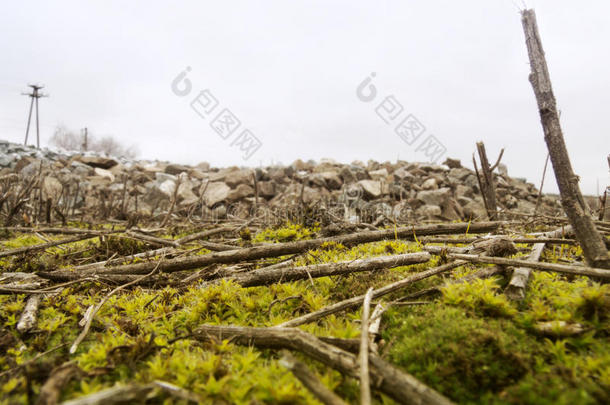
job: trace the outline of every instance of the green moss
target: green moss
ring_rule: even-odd
[[[608,403],[610,399],[610,355],[608,311],[609,289],[584,278],[569,281],[564,276],[534,271],[526,299],[519,307],[520,311],[500,293],[498,280],[477,280],[444,288],[442,298],[433,305],[390,310],[384,318],[387,326],[383,333],[384,340],[389,343],[389,355],[391,360],[458,403],[486,403],[493,404],[552,403],[569,404]],[[534,326],[537,321],[561,320],[580,323],[586,332],[570,338],[551,340],[540,335]]]
[[[519,380],[528,371],[527,357],[521,353],[515,354],[513,347],[519,345],[525,333],[513,327],[510,323],[500,320],[485,320],[468,316],[465,309],[458,307],[449,307],[438,304],[425,307],[406,310],[394,310],[386,317],[392,321],[384,333],[386,341],[395,341],[391,348],[390,357],[392,361],[453,399],[461,401],[472,401],[484,394],[498,392]]]
[[[307,228],[299,224],[289,222],[282,226],[276,229],[266,229],[256,234],[252,240],[254,243],[269,242],[285,242],[309,238],[317,231],[314,229]]]
[[[495,278],[489,279],[476,279],[472,282],[468,283],[458,283],[442,288],[443,302],[449,305],[458,306],[479,314],[500,317],[512,317],[518,312],[504,295],[499,293],[499,286]]]
[[[230,281],[196,285],[181,290],[168,287],[161,289],[137,288],[125,290],[110,298],[95,317],[90,332],[73,356],[66,352],[82,328],[77,324],[89,306],[99,303],[112,287],[98,282],[75,285],[43,300],[35,332],[21,336],[13,331],[27,297],[0,295],[0,331],[9,343],[0,357],[0,373],[10,370],[49,349],[60,347],[27,367],[28,372],[13,371],[0,378],[0,403],[26,403],[28,388],[36,395],[53,367],[71,360],[89,373],[63,389],[62,400],[90,394],[119,383],[167,381],[199,394],[207,403],[270,403],[303,404],[318,403],[289,372],[278,365],[277,352],[233,345],[229,340],[203,344],[187,337],[191,331],[202,323],[250,326],[272,326],[355,295],[362,294],[370,287],[379,287],[439,264],[437,256],[427,263],[379,271],[299,281],[245,289]],[[508,301],[502,293],[504,279],[496,278],[451,285],[442,289],[441,297],[422,306],[394,307],[384,314],[381,349],[390,361],[459,403],[515,404],[528,403],[610,403],[610,287],[586,279],[533,271],[526,299],[520,305]],[[146,243],[113,236],[72,243],[33,257],[12,258],[7,262],[11,269],[36,269],[40,266],[66,266],[106,259],[114,253],[125,256],[151,248]],[[421,251],[419,243],[391,239],[352,247],[330,242],[295,259],[298,266]],[[360,333],[360,308],[323,318],[300,328],[317,335],[356,339]],[[351,403],[359,402],[358,382],[305,357],[296,354],[318,374],[323,383]],[[289,223],[277,229],[241,235],[243,243],[282,242],[313,237],[316,230]],[[423,280],[383,299],[387,301],[473,273],[482,266],[466,265],[444,274]],[[584,332],[578,336],[548,339],[537,331],[537,322],[562,321],[581,324]],[[567,245],[545,253],[545,260],[558,261],[582,257],[580,250]],[[159,396],[156,402],[173,403],[174,399]],[[19,235],[12,244],[39,243],[20,239]],[[376,403],[392,403],[384,397],[375,397]],[[179,237],[183,229],[174,229],[170,235]],[[276,262],[285,258],[275,258],[264,262]],[[206,254],[207,249],[190,254]]]

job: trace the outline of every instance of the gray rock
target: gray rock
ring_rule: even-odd
[[[360,180],[357,184],[361,186],[364,193],[364,197],[370,199],[379,198],[382,194],[382,186],[380,181],[372,180]]]
[[[230,191],[227,197],[227,200],[233,202],[241,200],[245,198],[254,196],[254,189],[250,186],[246,184],[240,184],[234,189]]]
[[[369,171],[369,175],[372,180],[386,180],[389,174],[387,170],[388,169],[383,168],[382,169]]]
[[[329,189],[334,190],[340,189],[343,183],[341,179],[338,174],[334,171],[326,171],[318,174],[324,179],[325,183],[325,184]]]
[[[190,205],[195,203],[199,201],[199,197],[192,192],[193,185],[183,174],[183,178],[179,186],[177,193],[177,198],[180,205]]]
[[[421,191],[417,193],[417,199],[423,202],[428,205],[433,205],[442,206],[448,202],[449,198],[451,198],[451,190],[448,188],[442,188],[435,190],[429,190]]]
[[[190,169],[188,172],[189,177],[194,179],[203,180],[208,178],[208,174],[199,169]]]
[[[17,158],[18,155],[12,154],[3,154],[5,155],[0,155],[0,167],[9,167],[14,163]]]
[[[461,197],[466,197],[470,199],[474,198],[474,193],[472,188],[459,183],[456,187],[455,192],[456,197],[460,198]]]
[[[275,182],[280,184],[284,184],[288,182],[287,175],[285,168],[279,167],[273,167],[268,170],[268,171],[267,175],[270,180],[275,181]]]
[[[94,174],[97,176],[105,178],[108,178],[112,183],[115,179],[115,177],[110,171],[97,167],[94,170]]]
[[[298,159],[291,164],[291,167],[296,171],[309,171],[313,170],[314,165],[312,163],[308,162],[304,162],[300,159]]]
[[[257,183],[259,196],[265,198],[272,198],[276,193],[276,183],[273,181],[263,181]]]
[[[223,182],[210,182],[207,186],[203,199],[205,203],[209,208],[221,202],[226,200],[231,190],[229,186]],[[206,187],[205,183],[201,187]]]
[[[470,202],[463,206],[463,210],[465,218],[474,220],[477,219],[483,220],[487,218],[487,214],[483,203],[477,201],[471,200]]]
[[[462,168],[461,161],[458,159],[447,158],[443,164],[450,168],[451,169],[458,168]]]
[[[433,190],[438,189],[438,187],[437,180],[434,178],[429,178],[423,182],[421,186],[422,190]]]
[[[61,195],[63,187],[61,183],[57,178],[48,176],[44,178],[42,185],[42,189],[41,187],[43,201],[44,200],[50,199],[54,201],[57,201]]]
[[[119,163],[112,158],[96,156],[79,156],[74,159],[77,160],[92,167],[96,168],[109,169]]]
[[[455,178],[458,180],[462,181],[465,179],[469,176],[473,174],[474,173],[470,170],[466,168],[461,167],[459,168],[453,168],[448,172],[448,176],[451,177]]]
[[[238,170],[228,173],[225,177],[224,181],[229,187],[233,188],[241,184],[248,184],[248,185],[253,183],[253,174],[252,170],[248,169],[244,169],[242,170]]]
[[[355,183],[357,180],[355,173],[347,166],[343,166],[340,171],[339,175],[344,183],[347,184]]]
[[[405,168],[401,167],[393,172],[393,175],[395,179],[403,181],[410,180],[414,179],[414,175]]]
[[[171,198],[173,195],[175,190],[176,182],[173,180],[168,179],[162,182],[157,186],[158,190],[162,192],[166,197]]]
[[[199,162],[195,167],[199,170],[203,171],[204,172],[208,172],[210,169],[210,164],[207,162]]]
[[[504,203],[505,207],[510,209],[517,208],[518,206],[518,201],[516,197],[512,195],[507,195],[505,198]]]
[[[170,180],[175,182],[177,179],[177,177],[173,175],[161,172],[155,172],[155,178],[158,183],[162,183],[166,181]]]
[[[428,218],[434,218],[442,215],[442,210],[440,206],[434,205],[424,205],[416,210],[416,214],[422,215]]]
[[[179,174],[184,172],[188,172],[190,168],[186,166],[175,164],[170,164],[165,167],[165,168],[164,172],[171,175],[179,175]]]

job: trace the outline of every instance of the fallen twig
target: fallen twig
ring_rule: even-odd
[[[345,402],[337,395],[325,386],[309,368],[304,363],[299,362],[289,351],[285,350],[281,352],[283,356],[280,360],[280,364],[292,372],[293,375],[319,400],[326,405],[345,405],[348,403]]]
[[[10,250],[0,251],[0,258],[15,255],[21,254],[25,254],[37,251],[64,244],[80,241],[96,237],[101,235],[97,233],[93,234],[81,234],[77,236],[60,240],[47,242],[42,244],[27,246]]]
[[[419,252],[389,256],[385,256],[334,263],[326,263],[322,264],[298,267],[284,267],[272,269],[263,268],[240,274],[233,277],[234,281],[243,287],[248,287],[266,285],[277,282],[288,282],[308,278],[314,278],[358,272],[379,270],[384,269],[426,262],[431,258],[430,254],[426,252]]]
[[[327,238],[322,238],[284,243],[271,244],[222,252],[216,252],[200,256],[181,258],[176,258],[164,261],[160,266],[161,271],[170,272],[203,267],[216,263],[233,263],[264,258],[281,256],[302,252],[320,247],[324,243],[332,242],[344,244],[352,244],[365,243],[395,238],[410,237],[414,235],[432,235],[467,232],[472,233],[488,232],[496,229],[506,222],[482,222],[478,223],[435,224],[376,231],[366,231],[353,234]],[[146,274],[160,263],[154,262],[144,262],[135,264],[114,266],[102,269],[88,270],[97,274]]]
[[[132,281],[115,288],[102,299],[99,304],[95,306],[93,310],[85,317],[86,321],[83,329],[72,345],[69,350],[70,354],[74,354],[76,351],[79,345],[86,336],[89,330],[94,317],[104,304],[115,294],[121,290],[142,281],[147,278],[153,275],[158,269],[162,261],[159,261],[156,267],[149,273]]]
[[[453,259],[464,260],[477,263],[482,263],[515,266],[527,267],[532,269],[550,271],[574,275],[583,275],[593,277],[598,277],[604,279],[610,279],[610,270],[578,265],[568,265],[552,263],[532,262],[525,260],[483,256],[466,254],[448,253],[446,257]]]
[[[360,374],[360,383],[361,405],[370,405],[371,400],[368,354],[369,354],[369,335],[368,333],[369,325],[370,305],[374,288],[370,287],[367,291],[364,298],[361,320],[361,327],[360,350],[359,356]]]
[[[41,295],[36,294],[29,297],[19,320],[16,327],[19,332],[22,333],[26,332],[32,329],[36,324],[37,314],[38,310],[42,297]]]
[[[344,300],[321,309],[277,325],[279,327],[292,327],[315,321],[331,314],[355,307],[361,304],[364,299],[364,295],[359,296]],[[372,298],[378,298],[382,296],[393,292],[403,288],[413,283],[433,276],[460,266],[466,263],[465,261],[457,261],[427,270],[413,275],[406,278],[377,289],[373,290]]]
[[[358,362],[355,355],[331,345],[302,330],[294,328],[280,328],[276,327],[264,328],[213,325],[202,325],[194,330],[193,338],[204,342],[228,339],[237,344],[244,345],[253,345],[267,348],[296,350],[337,370],[354,378],[358,378],[359,372]],[[431,388],[422,383],[409,374],[399,370],[376,355],[369,352],[370,371],[373,387],[400,403],[405,404],[451,404],[452,402]]]

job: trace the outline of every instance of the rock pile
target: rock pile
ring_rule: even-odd
[[[195,220],[212,220],[234,215],[241,217],[252,216],[252,209],[274,209],[286,216],[289,209],[301,209],[299,215],[314,215],[315,210],[324,211],[330,219],[370,222],[402,220],[455,220],[487,218],[476,174],[453,159],[447,159],[443,165],[399,161],[394,163],[370,161],[366,164],[357,161],[345,165],[327,159],[317,163],[298,160],[290,165],[252,168],[212,168],[207,162],[192,166],[153,161],[129,161],[91,154],[65,153],[44,149],[40,150],[0,140],[0,176],[8,184],[13,179],[39,178],[39,204],[51,204],[65,214],[124,219],[136,213],[142,219],[166,214],[171,209],[173,215],[183,215]],[[498,202],[501,210],[533,213],[538,193],[534,185],[519,179],[509,177],[504,168],[494,175]],[[561,211],[556,197],[542,196],[539,212],[555,214]],[[42,209],[37,209],[33,201],[29,201],[24,209],[40,217]]]

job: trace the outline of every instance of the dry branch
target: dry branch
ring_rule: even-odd
[[[322,277],[357,272],[378,270],[426,262],[432,257],[426,252],[420,252],[390,256],[386,256],[335,263],[329,263],[298,267],[286,267],[271,269],[264,268],[237,275],[233,279],[243,287],[248,287],[272,284],[276,282],[288,282],[301,279]]]
[[[62,389],[67,384],[74,378],[75,378],[84,373],[79,367],[72,363],[68,362],[61,365],[52,370],[49,377],[40,389],[40,393],[36,405],[53,405],[58,403]]]
[[[20,227],[0,227],[0,231],[10,231],[28,233],[62,234],[105,234],[109,231],[99,231],[86,229],[76,228],[66,228],[44,227],[40,228]]]
[[[354,244],[378,241],[385,239],[406,238],[414,235],[433,235],[457,233],[483,233],[492,231],[506,223],[502,222],[481,222],[477,223],[434,224],[375,231],[366,231],[348,235],[344,235],[336,237],[322,238],[285,243],[270,244],[221,252],[216,252],[200,256],[169,259],[160,264],[159,271],[170,272],[198,268],[218,263],[227,264],[299,253],[320,247],[324,243],[332,242],[344,244]],[[93,273],[100,274],[145,274],[152,270],[159,263],[152,261],[141,263],[109,267],[102,269],[89,270],[81,273],[85,275]]]
[[[479,174],[477,169],[477,176],[479,176],[479,182],[487,211],[488,217],[490,220],[494,220],[497,215],[497,207],[495,191],[495,186],[493,180],[493,174],[486,153],[485,147],[483,142],[477,142],[476,145],[480,160],[482,174]],[[501,153],[497,163],[498,165],[502,155]]]
[[[266,328],[208,325],[202,325],[193,331],[193,337],[203,342],[229,340],[236,344],[276,349],[286,349],[298,351],[339,371],[354,378],[358,378],[359,370],[357,359],[355,355],[324,342],[312,335],[299,329],[293,328],[280,328],[276,327]],[[452,404],[448,399],[408,374],[398,369],[371,353],[370,358],[371,367],[370,372],[374,387],[398,402],[404,404]]]
[[[19,332],[23,333],[28,331],[32,329],[36,324],[37,314],[38,310],[42,297],[43,296],[39,294],[35,294],[30,296],[27,301],[23,312],[18,322],[16,327]]]
[[[87,239],[93,238],[98,236],[98,234],[83,234],[73,237],[60,240],[47,242],[42,244],[27,246],[10,250],[0,251],[0,258],[15,255],[24,254],[46,249],[50,247],[58,246],[64,244],[80,241]]]
[[[448,253],[447,257],[451,259],[463,260],[478,263],[495,264],[502,265],[526,267],[537,270],[550,271],[574,275],[582,275],[592,277],[597,277],[606,280],[610,279],[610,270],[577,265],[569,265],[552,263],[532,262],[525,260],[483,256],[466,254]]]
[[[580,191],[578,183],[579,179],[573,171],[561,128],[554,95],[538,28],[534,10],[522,10],[522,21],[531,69],[529,78],[535,94],[543,128],[545,138],[561,196],[562,205],[574,229],[577,238],[580,242],[587,262],[590,266],[606,269],[610,269],[610,257],[601,235],[597,232],[593,220],[588,213],[588,209]]]
[[[525,298],[525,293],[530,275],[531,271],[529,268],[523,267],[519,267],[514,269],[511,279],[505,290],[505,293],[508,298],[514,300],[521,300]],[[536,262],[539,260],[545,247],[545,243],[540,243],[534,245],[530,254],[526,260]]]
[[[319,400],[326,405],[346,405],[347,403],[325,386],[311,370],[304,364],[298,361],[290,352],[286,350],[282,352],[283,356],[280,360],[280,364],[292,372],[293,375]]]
[[[103,298],[90,312],[88,310],[88,316],[83,317],[85,320],[83,329],[76,339],[72,345],[69,350],[70,354],[74,354],[76,351],[79,345],[86,336],[90,328],[92,322],[94,318],[97,313],[106,302],[115,294],[121,290],[142,281],[151,276],[157,271],[159,265],[163,261],[159,261],[157,266],[149,273],[145,275],[127,283],[120,286],[114,289]]]
[[[370,305],[372,297],[373,289],[371,286],[368,290],[364,298],[361,320],[361,332],[359,357],[360,375],[360,383],[361,405],[370,405],[371,401],[369,366],[368,353],[369,355],[369,338],[368,331],[369,327]]]
[[[315,321],[331,314],[339,312],[348,309],[356,307],[362,303],[364,299],[364,295],[360,295],[331,305],[316,311],[277,325],[279,327],[292,327]],[[427,270],[413,275],[375,290],[373,290],[372,297],[374,299],[401,289],[413,283],[455,268],[464,264],[464,261],[456,261]]]
[[[234,232],[236,228],[232,226],[226,226],[207,230],[200,232],[188,235],[176,240],[179,245],[183,245],[192,241],[219,234],[224,233]]]
[[[158,380],[148,384],[139,384],[119,385],[90,394],[86,396],[63,402],[62,405],[108,405],[134,403],[143,403],[155,397],[160,390],[178,399],[189,401],[195,403],[203,403],[203,399],[196,394],[172,384]]]
[[[160,238],[134,231],[135,230],[129,230],[124,234],[129,237],[156,245],[172,247],[177,247],[180,245],[176,241]]]

